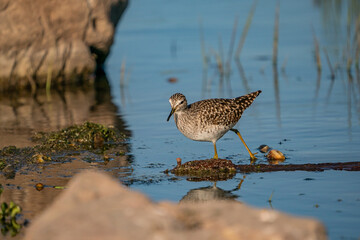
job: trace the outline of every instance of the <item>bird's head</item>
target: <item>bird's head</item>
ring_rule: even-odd
[[[169,99],[169,100],[171,107],[171,111],[167,119],[168,122],[169,120],[174,113],[178,111],[184,110],[187,106],[187,102],[186,98],[183,94],[179,93],[174,93]]]

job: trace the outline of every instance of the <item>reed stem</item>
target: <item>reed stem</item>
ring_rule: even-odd
[[[315,58],[317,67],[317,71],[320,72],[321,72],[322,68],[322,65],[320,55],[320,49],[319,42],[316,36],[315,31],[313,28],[314,48],[315,46]]]
[[[274,66],[278,65],[277,64],[278,52],[278,48],[279,30],[279,22],[280,6],[280,2],[278,1],[275,14],[275,22],[274,29],[273,46],[273,57],[272,61]]]
[[[324,50],[324,51],[326,58],[331,74],[331,78],[332,80],[335,79],[335,73],[330,60],[328,53],[325,47]]]
[[[256,9],[257,4],[258,0],[255,0],[248,15],[247,20],[242,33],[241,36],[235,55],[235,58],[238,59],[240,58],[240,54],[242,50],[247,34],[252,22],[253,16]]]

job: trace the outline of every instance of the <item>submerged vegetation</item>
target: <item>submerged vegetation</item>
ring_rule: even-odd
[[[4,202],[2,202],[0,208],[0,222],[1,232],[4,236],[8,234],[8,231],[12,237],[18,234],[23,224],[19,224],[17,221],[17,217],[20,215],[22,210],[20,206],[16,204],[12,201],[8,202],[10,203]],[[0,196],[1,196],[3,189],[2,185],[0,183]]]
[[[170,170],[170,172],[178,176],[188,176],[192,178],[188,180],[197,181],[214,181],[225,180],[230,179],[236,175],[236,166],[231,160],[221,159],[208,159],[206,160],[200,160],[190,161],[183,164],[178,161],[177,165],[174,169]],[[169,170],[166,170],[165,173],[169,172]]]
[[[88,151],[93,153],[99,155],[101,159],[109,159],[109,155],[104,155],[104,152],[110,149],[113,150],[110,155],[121,156],[126,152],[117,148],[118,146],[122,146],[126,138],[125,134],[114,128],[107,127],[103,125],[89,122],[85,122],[84,124],[71,126],[62,130],[48,133],[40,132],[35,134],[32,139],[37,145],[33,147],[18,148],[14,146],[7,146],[0,150],[0,171],[8,178],[13,178],[17,169],[25,165],[40,164],[51,161],[58,162],[68,161],[68,158],[63,156],[75,155],[80,151]]]
[[[358,84],[360,75],[360,16],[359,18],[360,6],[359,1],[355,0],[346,1],[329,0],[314,1],[314,5],[320,9],[323,22],[323,28],[327,36],[324,38],[319,38],[313,25],[308,26],[312,28],[314,64],[317,70],[316,85],[316,98],[318,95],[325,64],[327,66],[326,73],[331,80],[347,77],[349,88],[349,94],[354,94],[354,96],[349,96],[349,102],[353,98],[356,100],[359,93],[353,85]],[[207,94],[211,94],[211,88],[214,82],[213,77],[209,77],[209,70],[215,69],[215,74],[218,79],[219,96],[223,96],[225,87],[227,88],[228,96],[232,96],[231,83],[230,78],[233,73],[231,61],[234,57],[236,68],[243,83],[245,92],[250,92],[249,80],[240,60],[240,56],[250,28],[252,24],[257,6],[259,0],[254,0],[248,12],[248,15],[238,42],[235,54],[233,54],[235,41],[237,37],[236,34],[239,21],[239,17],[235,16],[234,24],[230,38],[227,57],[223,57],[223,40],[224,36],[220,36],[218,42],[219,48],[209,46],[205,40],[203,26],[202,22],[200,22],[199,32],[200,38],[201,52],[203,64],[203,76],[202,87],[203,95]],[[272,42],[272,57],[266,55],[265,58],[272,59],[272,65],[277,117],[280,122],[280,88],[278,68],[279,61],[283,61],[281,68],[282,77],[287,79],[286,70],[289,56],[282,56],[281,46],[279,43],[279,38],[281,41],[281,27],[282,23],[280,17],[281,8],[280,1],[277,1],[274,14],[274,24]],[[353,81],[353,75],[355,72],[357,81]],[[265,65],[259,72],[264,73]],[[296,60],[290,60],[291,63]],[[215,66],[211,69],[209,66]],[[328,92],[331,93],[331,87]],[[343,29],[345,24],[346,30]]]
[[[283,160],[269,160],[269,164],[264,164],[260,163],[254,164],[233,164],[231,160],[221,159],[209,159],[205,160],[196,160],[187,162],[182,164],[178,160],[177,166],[170,170],[165,170],[164,173],[168,174],[169,172],[178,176],[186,176],[191,181],[224,181],[233,178],[238,173],[270,172],[285,171],[309,171],[316,172],[328,170],[349,171],[360,171],[360,162],[340,162],[334,163],[302,164],[278,164]]]
[[[65,150],[63,149],[80,150],[82,149],[87,150],[92,150],[111,146],[112,145],[122,141],[125,139],[125,135],[121,133],[115,128],[109,128],[103,125],[89,122],[85,122],[84,124],[71,126],[60,131],[47,133],[41,132],[37,133],[33,138],[34,142],[40,143],[39,148],[47,150],[53,149],[54,150]]]
[[[42,168],[43,164],[60,162],[63,163],[71,161],[75,158],[79,158],[85,161],[100,161],[105,163],[118,158],[122,158],[127,150],[125,141],[126,135],[115,128],[89,122],[86,122],[80,125],[74,125],[61,130],[47,133],[41,132],[35,134],[31,139],[38,144],[33,147],[18,148],[14,146],[7,146],[0,150],[0,173],[7,179],[14,179],[17,171],[24,173],[21,169],[32,170]],[[15,204],[14,201],[1,202],[0,209],[0,224],[1,232],[4,236],[9,235],[13,236],[17,235],[28,222],[21,213],[21,209],[19,205]],[[38,191],[51,187],[57,189],[64,189],[64,186],[54,186],[47,184],[45,179],[44,183],[37,183],[34,187]],[[0,196],[3,189],[0,183]]]

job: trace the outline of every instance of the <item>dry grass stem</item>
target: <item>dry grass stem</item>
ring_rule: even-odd
[[[322,68],[322,65],[320,55],[320,49],[319,42],[316,36],[314,28],[313,29],[314,46],[315,50],[315,58],[318,72],[321,72]]]
[[[233,52],[235,41],[236,36],[237,28],[239,17],[236,17],[234,21],[233,30],[232,29],[232,34],[229,47],[228,55],[226,63],[226,69],[225,73],[227,77],[227,79],[230,75],[231,69],[231,61],[233,53]]]
[[[253,4],[248,16],[247,19],[245,26],[241,35],[240,41],[239,41],[237,49],[235,54],[235,58],[239,58],[240,56],[240,54],[244,44],[248,31],[251,25],[253,16],[256,9],[257,4],[258,0],[255,0]]]
[[[278,2],[277,5],[275,15],[274,35],[273,40],[273,65],[277,65],[278,52],[278,48],[279,30],[279,22],[280,6],[280,2]]]
[[[205,40],[203,30],[203,26],[201,18],[199,21],[199,29],[200,41],[202,58],[203,66],[203,78],[202,87],[202,91],[204,94],[207,88],[208,80],[207,71],[208,73],[208,57],[205,48]]]
[[[335,73],[330,60],[328,53],[325,47],[324,50],[324,51],[326,58],[331,74],[331,79],[335,79]]]

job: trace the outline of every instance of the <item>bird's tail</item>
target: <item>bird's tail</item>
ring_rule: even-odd
[[[235,102],[240,105],[241,111],[242,112],[252,104],[252,103],[255,99],[262,91],[260,90],[253,92],[249,94],[239,97],[235,98]]]

